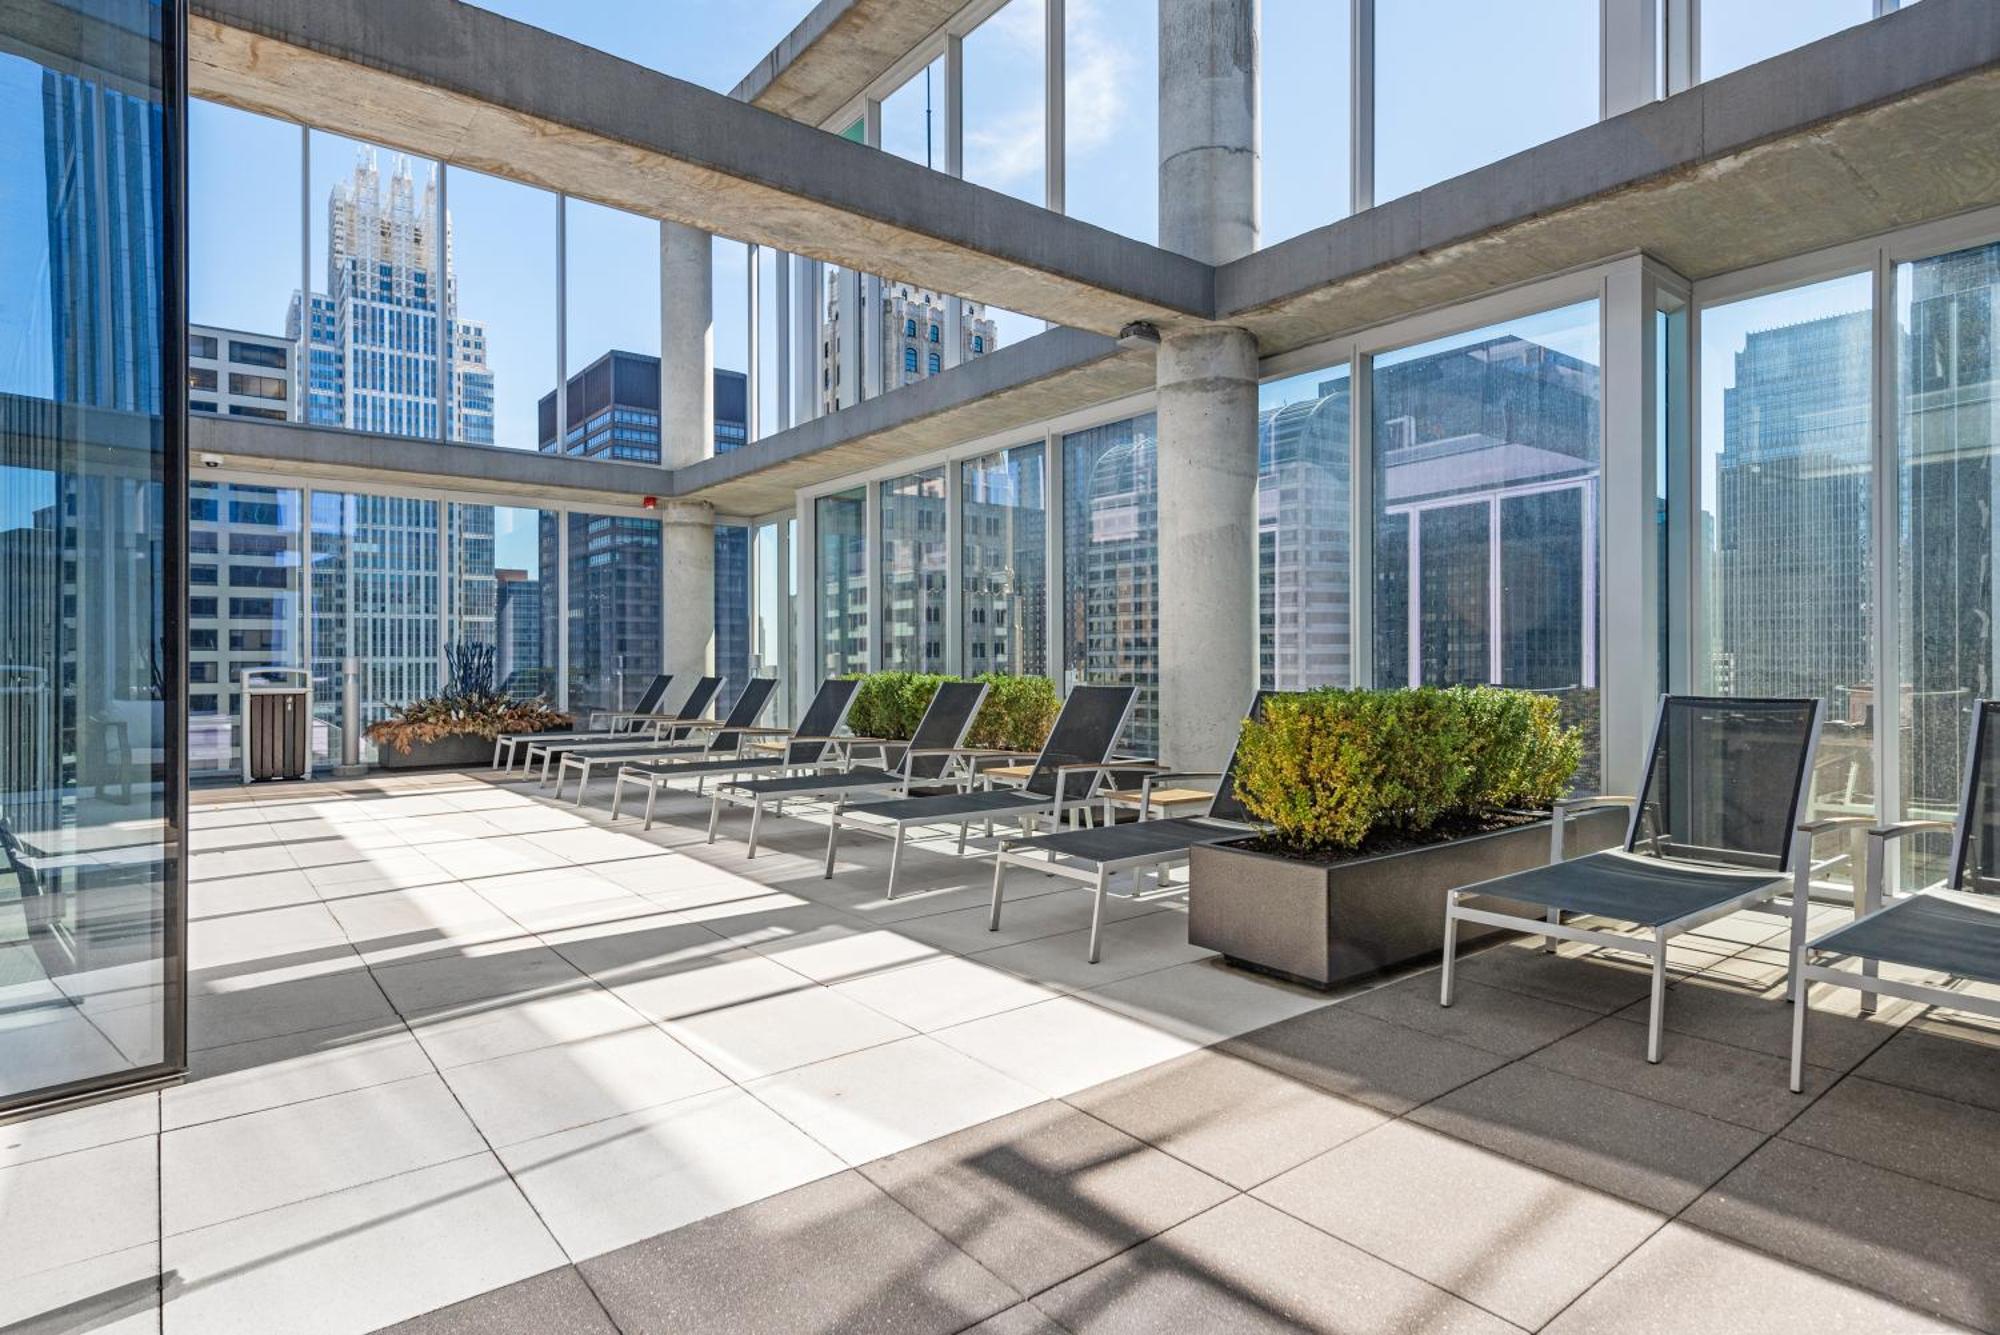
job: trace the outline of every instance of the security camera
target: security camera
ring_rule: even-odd
[[[199,460],[203,467],[211,469],[217,469],[223,466],[224,460],[222,456],[210,453],[199,454]]]

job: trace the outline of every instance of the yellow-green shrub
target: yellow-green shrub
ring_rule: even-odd
[[[1486,687],[1381,690],[1327,689],[1268,697],[1262,721],[1244,725],[1235,785],[1248,812],[1273,827],[1278,842],[1305,856],[1350,851],[1377,835],[1420,839],[1441,824],[1472,823],[1508,810],[1546,808],[1565,792],[1581,758],[1581,735],[1560,725],[1558,701],[1533,692]]]
[[[848,715],[848,726],[856,735],[906,741],[912,736],[938,684],[955,679],[945,674],[922,674],[898,671],[864,674]]]
[[[1043,744],[1058,712],[1059,701],[1054,684],[1045,677],[988,673],[976,678],[990,688],[966,740],[968,745],[996,749],[1037,750]],[[958,679],[946,675],[888,671],[863,675],[847,719],[854,734],[905,741],[913,735],[939,683]]]

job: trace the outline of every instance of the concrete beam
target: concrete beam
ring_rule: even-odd
[[[326,480],[357,488],[380,487],[431,492],[440,488],[519,499],[523,506],[566,506],[574,508],[637,508],[646,496],[665,494],[669,475],[657,466],[572,458],[530,451],[396,437],[356,431],[196,413],[189,415],[187,448],[191,458],[206,454],[220,456],[226,469],[281,473],[294,477]],[[205,470],[197,464],[189,469],[190,478],[199,482]]]
[[[1108,401],[1153,387],[1153,357],[1124,350],[1114,341],[1076,330],[1050,330],[842,411],[816,418],[737,450],[675,471],[672,482],[676,496],[705,500],[726,514],[757,515],[791,507],[796,490],[889,462],[1016,429],[1028,430],[1077,406]]]
[[[828,134],[479,8],[449,0],[401,0],[395,5],[326,4],[321,0],[197,0],[189,24],[190,81],[194,94],[726,236],[952,292],[1078,328],[1113,334],[1127,321],[1146,318],[1169,328],[1205,320],[1214,302],[1210,267]]]
[[[799,24],[738,83],[730,96],[813,127],[823,124],[963,8],[965,0],[820,0]]]
[[[1217,270],[1217,318],[1252,330],[1267,356],[1618,255],[1643,250],[1690,277],[1711,276],[2000,202],[2000,7],[1989,0],[1926,1],[1279,244]]]

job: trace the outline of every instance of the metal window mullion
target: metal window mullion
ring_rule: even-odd
[[[1870,425],[1874,480],[1871,532],[1875,613],[1873,659],[1876,701],[1899,700],[1902,672],[1900,649],[1900,490],[1895,285],[1895,269],[1886,249],[1878,252],[1874,272],[1871,365]],[[1900,732],[1895,723],[1895,711],[1876,708],[1873,739],[1878,820],[1897,821],[1903,808]],[[1892,891],[1899,886],[1900,858],[1888,861],[1886,884]]]
[[[566,457],[568,416],[567,393],[567,254],[566,233],[567,195],[558,193],[555,240],[556,254],[556,421],[553,453]],[[563,689],[566,700],[567,680],[565,672]]]
[[[762,334],[760,268],[762,247],[755,243],[748,243],[745,248],[746,260],[747,347],[745,420],[746,426],[746,444],[761,438],[761,392],[762,388],[761,341]]]
[[[436,547],[437,567],[436,630],[438,678],[440,689],[445,681],[448,647],[451,636],[452,602],[447,574],[450,562],[450,502],[442,498],[435,499],[438,536]]]
[[[965,673],[963,631],[964,599],[962,586],[964,576],[963,463],[948,460],[944,465],[946,513],[945,671],[961,675]]]
[[[1066,73],[1065,0],[1044,0],[1044,63],[1045,207],[1056,213],[1066,213],[1066,124],[1065,85]]]
[[[792,258],[786,251],[774,251],[773,331],[774,347],[774,365],[769,369],[774,381],[775,430],[788,430],[792,424],[792,339],[790,335],[792,316],[791,276]]]
[[[954,178],[963,179],[964,82],[963,36],[954,32],[947,35],[944,49],[945,71],[945,149],[944,172]],[[956,296],[940,294],[945,310],[945,344],[943,364],[947,368],[959,365],[964,358],[963,346],[965,342],[964,302]]]
[[[450,331],[447,316],[448,292],[446,238],[448,227],[448,165],[441,160],[437,165],[438,204],[432,241],[435,252],[430,284],[434,308],[435,329],[434,338],[437,360],[435,383],[437,402],[436,438],[443,442],[452,438],[447,422],[450,402]]]
[[[565,712],[569,711],[570,679],[569,667],[570,653],[569,610],[569,510],[561,509],[555,511],[556,560],[555,617],[557,632],[557,660],[556,667],[558,708]]]
[[[1660,51],[1659,0],[1599,0],[1599,83],[1600,119],[1606,119],[1634,109],[1655,99],[1659,93]]]
[[[1374,677],[1373,654],[1374,591],[1372,580],[1373,508],[1372,485],[1372,435],[1369,427],[1372,393],[1372,358],[1361,357],[1350,347],[1348,355],[1350,392],[1349,455],[1349,648],[1348,659],[1349,685],[1372,686]]]
[[[1670,96],[1691,88],[1699,81],[1699,0],[1659,0],[1664,6],[1664,50],[1662,56],[1664,83],[1663,94]]]
[[[1044,432],[1045,587],[1043,600],[1045,609],[1045,638],[1044,671],[1057,682],[1060,691],[1069,681],[1069,668],[1062,613],[1066,575],[1064,567],[1064,475],[1063,438],[1058,432]]]
[[[300,340],[295,356],[296,386],[294,404],[296,421],[308,421],[307,402],[310,380],[310,361],[312,341],[310,291],[311,250],[310,243],[310,129],[301,123],[299,127],[300,141],[299,196],[301,217],[299,231],[300,329]]]
[[[1375,53],[1375,0],[1351,0],[1350,25],[1350,213],[1359,213],[1373,206],[1375,179],[1375,99],[1374,95]]]
[[[1500,497],[1489,497],[1488,574],[1489,625],[1487,632],[1489,661],[1486,679],[1491,684],[1502,685],[1501,665],[1503,641],[1502,609],[1503,595]]]

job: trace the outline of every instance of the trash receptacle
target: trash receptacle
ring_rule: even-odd
[[[312,715],[312,690],[309,671],[295,668],[256,668],[241,671],[241,743],[243,783],[272,779],[303,779],[311,777],[310,727]]]

